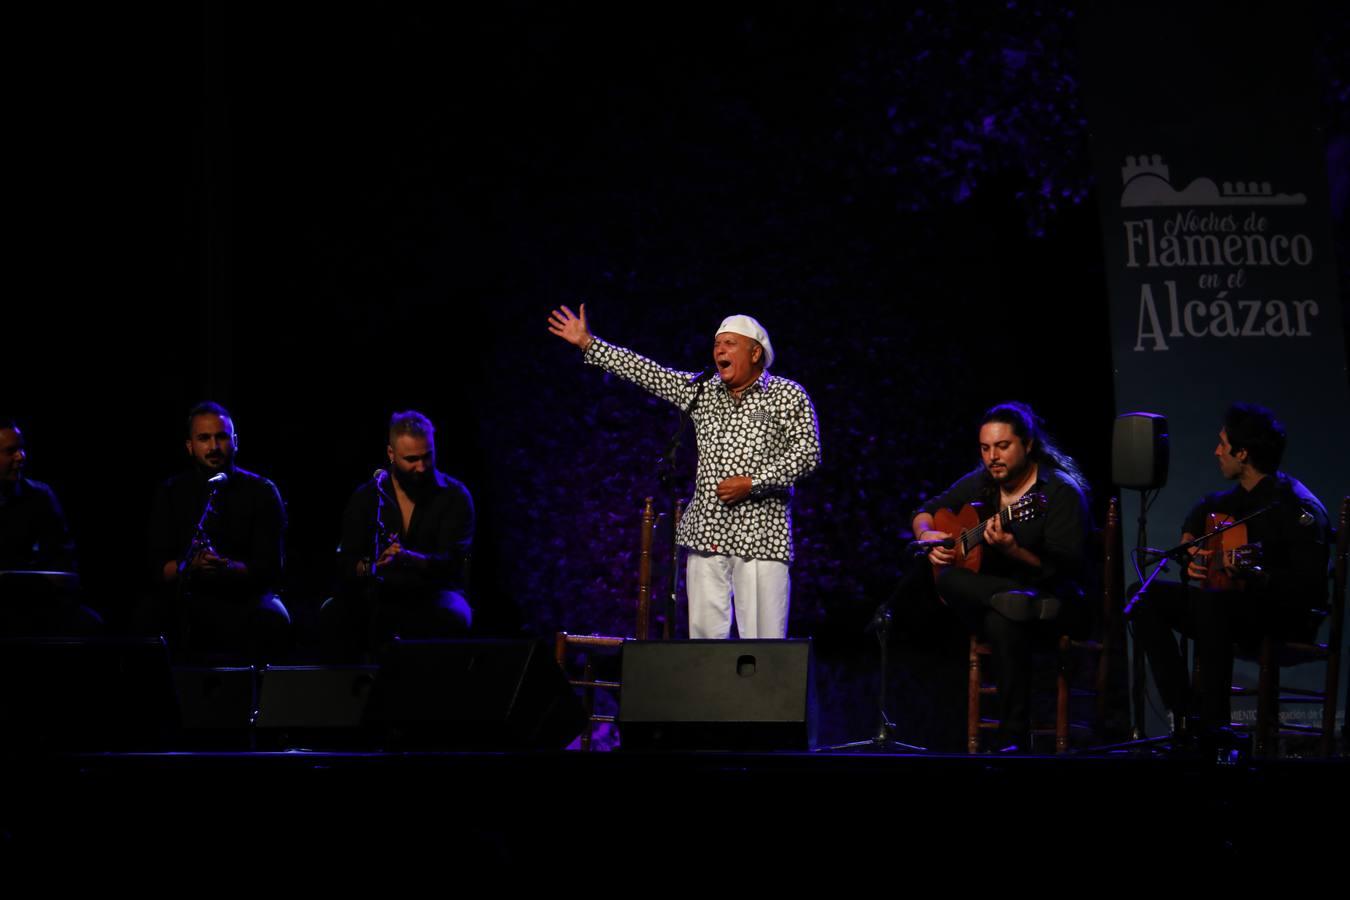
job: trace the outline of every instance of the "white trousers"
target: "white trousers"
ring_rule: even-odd
[[[725,639],[730,636],[733,602],[738,635],[744,639],[767,638],[783,639],[787,636],[790,584],[788,563],[779,561],[746,559],[739,557],[688,550],[687,556],[687,589],[689,600],[690,638]]]

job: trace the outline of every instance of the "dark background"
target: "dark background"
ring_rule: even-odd
[[[235,412],[241,464],[276,481],[290,509],[288,599],[305,645],[330,579],[340,511],[348,494],[382,459],[388,413],[418,407],[438,423],[439,466],[469,484],[480,511],[473,594],[483,634],[631,630],[640,501],[660,492],[656,462],[676,421],[672,409],[589,368],[544,328],[549,309],[586,302],[595,332],[676,367],[701,368],[723,315],[755,314],[773,336],[779,373],[808,388],[819,412],[826,464],[799,488],[791,634],[816,638],[828,740],[867,732],[875,653],[860,629],[894,584],[912,507],[975,464],[974,425],[987,405],[1013,397],[1032,403],[1093,480],[1098,515],[1108,494],[1112,383],[1101,245],[1079,71],[1081,49],[1071,4],[827,3],[805,11],[514,2],[451,10],[226,9],[214,2],[148,11],[31,11],[17,21],[14,279],[5,304],[0,410],[18,416],[30,444],[29,474],[56,487],[77,534],[86,586],[116,626],[148,578],[143,542],[153,485],[183,464],[184,412],[209,397]],[[1320,96],[1340,267],[1347,265],[1348,18],[1326,11],[1308,20],[1308,70],[1283,73],[1291,90]],[[902,729],[939,746],[959,733],[962,635],[939,620],[903,636],[899,686]]]

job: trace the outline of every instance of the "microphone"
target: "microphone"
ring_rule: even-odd
[[[228,473],[223,472],[209,478],[206,483],[209,490],[214,491],[223,485],[228,479]]]
[[[931,549],[937,547],[943,547],[949,549],[955,548],[955,538],[945,538],[947,539],[927,540],[916,540],[911,542],[907,545],[906,552],[916,555],[922,555],[927,553]]]
[[[700,384],[707,381],[713,377],[717,370],[716,365],[709,365],[699,373],[688,381],[688,385],[692,386]]]
[[[373,471],[372,478],[378,488],[383,486],[388,476],[387,470],[382,467]]]

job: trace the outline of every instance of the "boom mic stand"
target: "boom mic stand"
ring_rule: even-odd
[[[707,369],[692,379],[689,384],[698,386],[688,406],[677,410],[677,425],[671,436],[664,455],[657,463],[665,463],[659,478],[670,500],[671,544],[671,563],[664,621],[662,631],[663,640],[674,639],[677,614],[680,550],[676,535],[682,512],[682,505],[677,484],[678,470],[677,461],[686,422],[692,422],[692,416],[700,401],[709,378],[714,376],[713,370]]]
[[[1227,531],[1266,513],[1277,504],[1271,504],[1235,521],[1219,526],[1205,534],[1166,550],[1161,551],[1147,547],[1144,541],[1144,518],[1146,507],[1141,496],[1140,544],[1134,550],[1136,558],[1146,556],[1156,558],[1156,564],[1123,609],[1124,618],[1130,617],[1139,602],[1147,602],[1148,589],[1172,560],[1182,565],[1188,560],[1190,549],[1209,541]],[[1136,639],[1134,657],[1136,663],[1133,687],[1136,699],[1135,731],[1130,741],[1094,748],[1095,753],[1156,747],[1165,752],[1174,750],[1172,734],[1150,738],[1143,734],[1142,726],[1143,682],[1143,647]]]
[[[896,727],[887,714],[887,690],[889,682],[888,651],[892,618],[892,605],[906,594],[920,573],[926,574],[924,567],[913,562],[917,555],[924,553],[934,542],[914,542],[907,546],[905,556],[911,558],[908,567],[888,599],[878,606],[865,630],[877,634],[880,651],[877,729],[871,738],[820,748],[825,751],[865,750],[879,753],[892,752],[927,753],[927,748],[895,739]]]
[[[187,614],[188,594],[186,583],[189,577],[191,563],[199,552],[213,549],[207,525],[215,511],[214,503],[218,490],[228,479],[228,475],[222,472],[206,480],[206,500],[184,554],[178,561],[177,570],[178,576],[174,583],[175,612],[178,617],[178,629],[183,649],[191,648],[191,617]]]

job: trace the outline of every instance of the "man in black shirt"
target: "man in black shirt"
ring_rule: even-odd
[[[190,470],[161,483],[153,503],[150,532],[150,559],[159,589],[152,625],[169,635],[180,655],[223,654],[240,655],[256,663],[277,662],[290,646],[290,617],[277,592],[281,584],[284,550],[285,509],[276,487],[268,479],[237,467],[234,460],[238,442],[231,415],[222,406],[207,401],[189,411],[186,448],[192,464]]]
[[[74,543],[68,530],[62,509],[53,491],[47,484],[23,477],[27,457],[22,432],[13,420],[0,420],[0,570],[19,570],[75,571]]]
[[[0,418],[0,580],[0,634],[90,634],[102,628],[100,616],[78,604],[75,547],[62,508],[50,486],[24,476],[27,457],[23,434],[15,421]]]
[[[987,410],[978,433],[982,464],[916,511],[912,525],[916,540],[933,541],[956,537],[934,528],[934,514],[940,509],[958,510],[970,503],[982,503],[980,519],[988,518],[979,540],[983,545],[979,572],[955,566],[955,550],[936,545],[930,552],[940,595],[970,629],[989,640],[999,703],[1000,741],[1005,749],[1026,749],[1030,727],[1029,704],[1032,643],[1037,631],[1062,631],[1067,623],[1044,624],[1053,619],[1071,619],[1079,615],[1086,576],[1086,543],[1090,520],[1083,479],[1074,462],[1055,448],[1035,413],[1025,404],[1009,402]],[[994,514],[1035,493],[1045,496],[1042,514],[1006,525]]]
[[[354,492],[344,512],[339,557],[341,590],[322,610],[325,652],[332,659],[354,659],[398,636],[409,638],[445,638],[466,635],[472,623],[472,610],[466,598],[469,559],[474,530],[474,506],[466,486],[436,469],[434,425],[421,413],[406,410],[391,417],[387,450],[388,466]]]
[[[1325,507],[1299,480],[1279,471],[1287,433],[1269,409],[1239,402],[1227,410],[1215,452],[1222,477],[1237,483],[1231,489],[1206,495],[1193,507],[1182,526],[1182,543],[1208,533],[1207,520],[1211,512],[1237,519],[1259,512],[1246,525],[1249,545],[1260,544],[1259,563],[1255,569],[1229,569],[1239,590],[1205,589],[1209,566],[1222,564],[1206,544],[1194,548],[1182,582],[1156,582],[1136,602],[1133,614],[1136,637],[1145,647],[1158,690],[1174,718],[1174,728],[1182,729],[1187,716],[1198,712],[1200,735],[1228,725],[1231,715],[1231,681],[1235,642],[1253,654],[1267,633],[1291,639],[1310,639],[1317,626],[1309,611],[1325,603],[1329,521]],[[1189,678],[1171,629],[1195,638],[1200,677],[1198,711],[1190,698]]]

